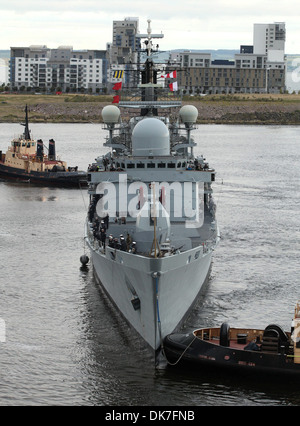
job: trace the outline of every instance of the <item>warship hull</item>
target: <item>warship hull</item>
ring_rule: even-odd
[[[0,179],[7,180],[21,181],[25,181],[36,184],[66,187],[72,187],[87,186],[87,177],[86,173],[82,172],[38,172],[32,171],[28,173],[24,170],[5,165],[0,162]]]
[[[152,349],[157,350],[161,347],[162,342],[165,337],[179,328],[197,301],[199,294],[203,288],[209,274],[211,263],[212,252],[198,254],[204,249],[199,247],[176,255],[164,258],[154,258],[136,255],[107,247],[105,254],[96,249],[89,243],[91,250],[94,273],[97,281],[105,291],[126,320]]]

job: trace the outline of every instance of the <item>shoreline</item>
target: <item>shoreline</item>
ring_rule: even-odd
[[[300,125],[300,95],[285,94],[281,95],[262,94],[264,95],[238,94],[234,95],[208,95],[204,97],[193,97],[183,96],[182,105],[191,104],[197,107],[199,114],[197,124],[226,124],[273,125]],[[74,94],[52,95],[0,94],[0,123],[19,123],[24,121],[24,110],[27,103],[29,110],[29,123],[93,123],[97,124],[102,123],[101,111],[103,107],[112,103],[112,96],[91,96]]]

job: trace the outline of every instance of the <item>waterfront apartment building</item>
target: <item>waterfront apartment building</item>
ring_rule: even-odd
[[[101,92],[106,85],[107,67],[106,51],[96,50],[73,50],[72,46],[61,46],[56,49],[51,49],[46,46],[31,46],[27,47],[11,47],[10,70],[10,86],[18,90],[22,89],[32,88],[36,90],[49,91],[78,92],[76,91]]]
[[[211,54],[202,52],[188,51],[172,52],[170,56],[171,67],[177,67],[178,83],[179,88],[187,93],[279,93],[285,90],[285,74],[286,70],[284,49],[285,47],[285,23],[275,23],[273,24],[254,24],[253,41],[253,45],[240,45],[240,53],[234,55],[234,60],[212,60]]]
[[[123,81],[123,87],[135,87],[138,83],[138,63],[140,60],[140,38],[138,37],[139,31],[139,18],[135,17],[127,17],[123,20],[117,21],[113,21],[113,27],[112,42],[108,46],[109,70],[107,78],[108,88],[109,90],[116,82]],[[116,71],[123,71],[122,77],[121,79]]]
[[[111,65],[124,65],[129,62],[136,62],[136,57],[135,53],[139,50],[140,44],[140,40],[136,36],[139,31],[139,18],[135,17],[128,17],[121,21],[113,21],[113,34],[112,43],[109,50],[109,60]]]
[[[51,49],[46,46],[11,47],[9,82],[11,87],[17,90],[26,90],[30,88],[43,91],[82,92],[100,93],[112,87],[114,83],[122,80],[125,86],[137,84],[137,65],[140,40],[137,36],[138,32],[139,19],[130,17],[120,21],[113,21],[113,35],[112,42],[107,44],[107,50],[73,50],[73,46],[61,46],[56,49]],[[119,75],[116,71],[124,71],[121,79]]]

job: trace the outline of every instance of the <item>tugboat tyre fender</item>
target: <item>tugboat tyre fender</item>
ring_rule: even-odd
[[[276,324],[269,324],[265,329],[265,331],[272,330],[276,330],[278,332],[281,342],[285,343],[289,341],[288,337],[285,332],[282,328],[282,327]]]
[[[229,336],[230,328],[228,324],[227,323],[223,323],[220,328],[220,345],[226,347],[228,347],[230,343],[230,339]]]

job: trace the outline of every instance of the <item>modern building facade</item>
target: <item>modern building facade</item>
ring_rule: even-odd
[[[113,40],[110,46],[109,57],[111,65],[125,65],[128,61],[136,62],[136,57],[135,53],[139,50],[140,43],[138,38],[136,36],[139,31],[139,18],[135,17],[128,17],[121,21],[113,21]]]
[[[211,54],[201,52],[189,51],[173,52],[170,56],[170,61],[173,67],[177,67],[178,83],[179,87],[187,93],[279,93],[285,90],[285,75],[286,69],[284,48],[285,48],[285,23],[275,23],[273,24],[254,24],[253,41],[253,46],[241,45],[239,54],[235,54],[234,60],[217,60],[213,61]]]
[[[56,49],[51,49],[46,46],[31,46],[27,47],[11,47],[10,70],[10,85],[18,90],[30,88],[46,91],[51,91],[60,90],[66,92],[70,91],[72,92],[81,91],[100,92],[106,85],[107,66],[106,51],[94,50],[87,50],[77,51],[73,50],[72,46],[61,46]]]
[[[135,17],[127,17],[123,20],[117,21],[113,21],[113,26],[112,43],[108,46],[109,68],[109,72],[107,78],[109,90],[116,82],[122,81],[125,87],[134,87],[138,82],[137,71],[138,67],[140,47],[140,40],[138,36],[139,32],[139,18]],[[116,71],[123,71],[122,78],[120,76]]]
[[[130,17],[120,21],[113,21],[113,42],[107,44],[107,50],[73,50],[73,46],[61,46],[56,49],[51,49],[46,46],[11,47],[10,70],[9,80],[10,86],[16,90],[26,90],[30,88],[46,91],[52,91],[59,90],[65,92],[85,92],[100,93],[112,87],[114,83],[121,80],[128,86],[136,83],[138,55],[141,40],[136,36],[139,31],[139,19]],[[115,72],[123,71],[122,77]]]

